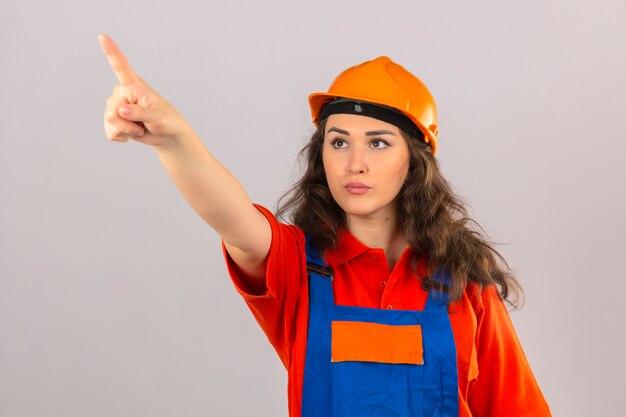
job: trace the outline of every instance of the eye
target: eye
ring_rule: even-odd
[[[379,138],[375,138],[377,139],[373,139],[370,143],[373,148],[379,149],[383,149],[389,147],[389,143]]]
[[[347,142],[344,140],[340,138],[336,138],[330,141],[331,145],[334,148],[338,149],[347,147]]]

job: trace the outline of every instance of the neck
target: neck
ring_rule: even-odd
[[[396,214],[392,216],[382,215],[381,216],[369,217],[348,216],[348,229],[352,235],[365,245],[371,248],[379,248],[383,249],[391,270],[408,244],[406,237],[399,227]]]

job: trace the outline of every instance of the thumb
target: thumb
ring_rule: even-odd
[[[156,114],[156,109],[145,107],[139,105],[124,103],[126,104],[121,104],[118,108],[118,114],[123,118],[127,120],[139,122],[143,122],[150,123],[158,119]]]

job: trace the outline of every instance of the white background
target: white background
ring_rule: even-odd
[[[2,3],[0,24],[0,415],[8,417],[87,416],[287,416],[286,372],[225,273],[218,235],[199,218],[178,192],[151,148],[135,142],[116,143],[106,140],[102,120],[106,100],[117,81],[96,39],[101,31],[115,38],[140,76],[182,112],[211,151],[236,174],[254,200],[271,208],[297,176],[295,156],[313,130],[306,98],[310,92],[326,90],[341,69],[386,54],[422,78],[438,102],[440,129],[438,156],[444,174],[468,203],[473,217],[486,229],[519,277],[528,295],[524,308],[511,314],[533,371],[556,417],[622,417],[623,398],[626,222],[626,137],[626,4],[624,0],[485,1],[226,1],[186,2],[57,0]]]

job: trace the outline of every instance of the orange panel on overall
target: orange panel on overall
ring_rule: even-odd
[[[332,321],[332,344],[331,348],[332,362],[355,361],[376,362],[398,364],[423,364],[422,330],[420,325],[405,325],[397,326],[366,322],[348,321]]]

